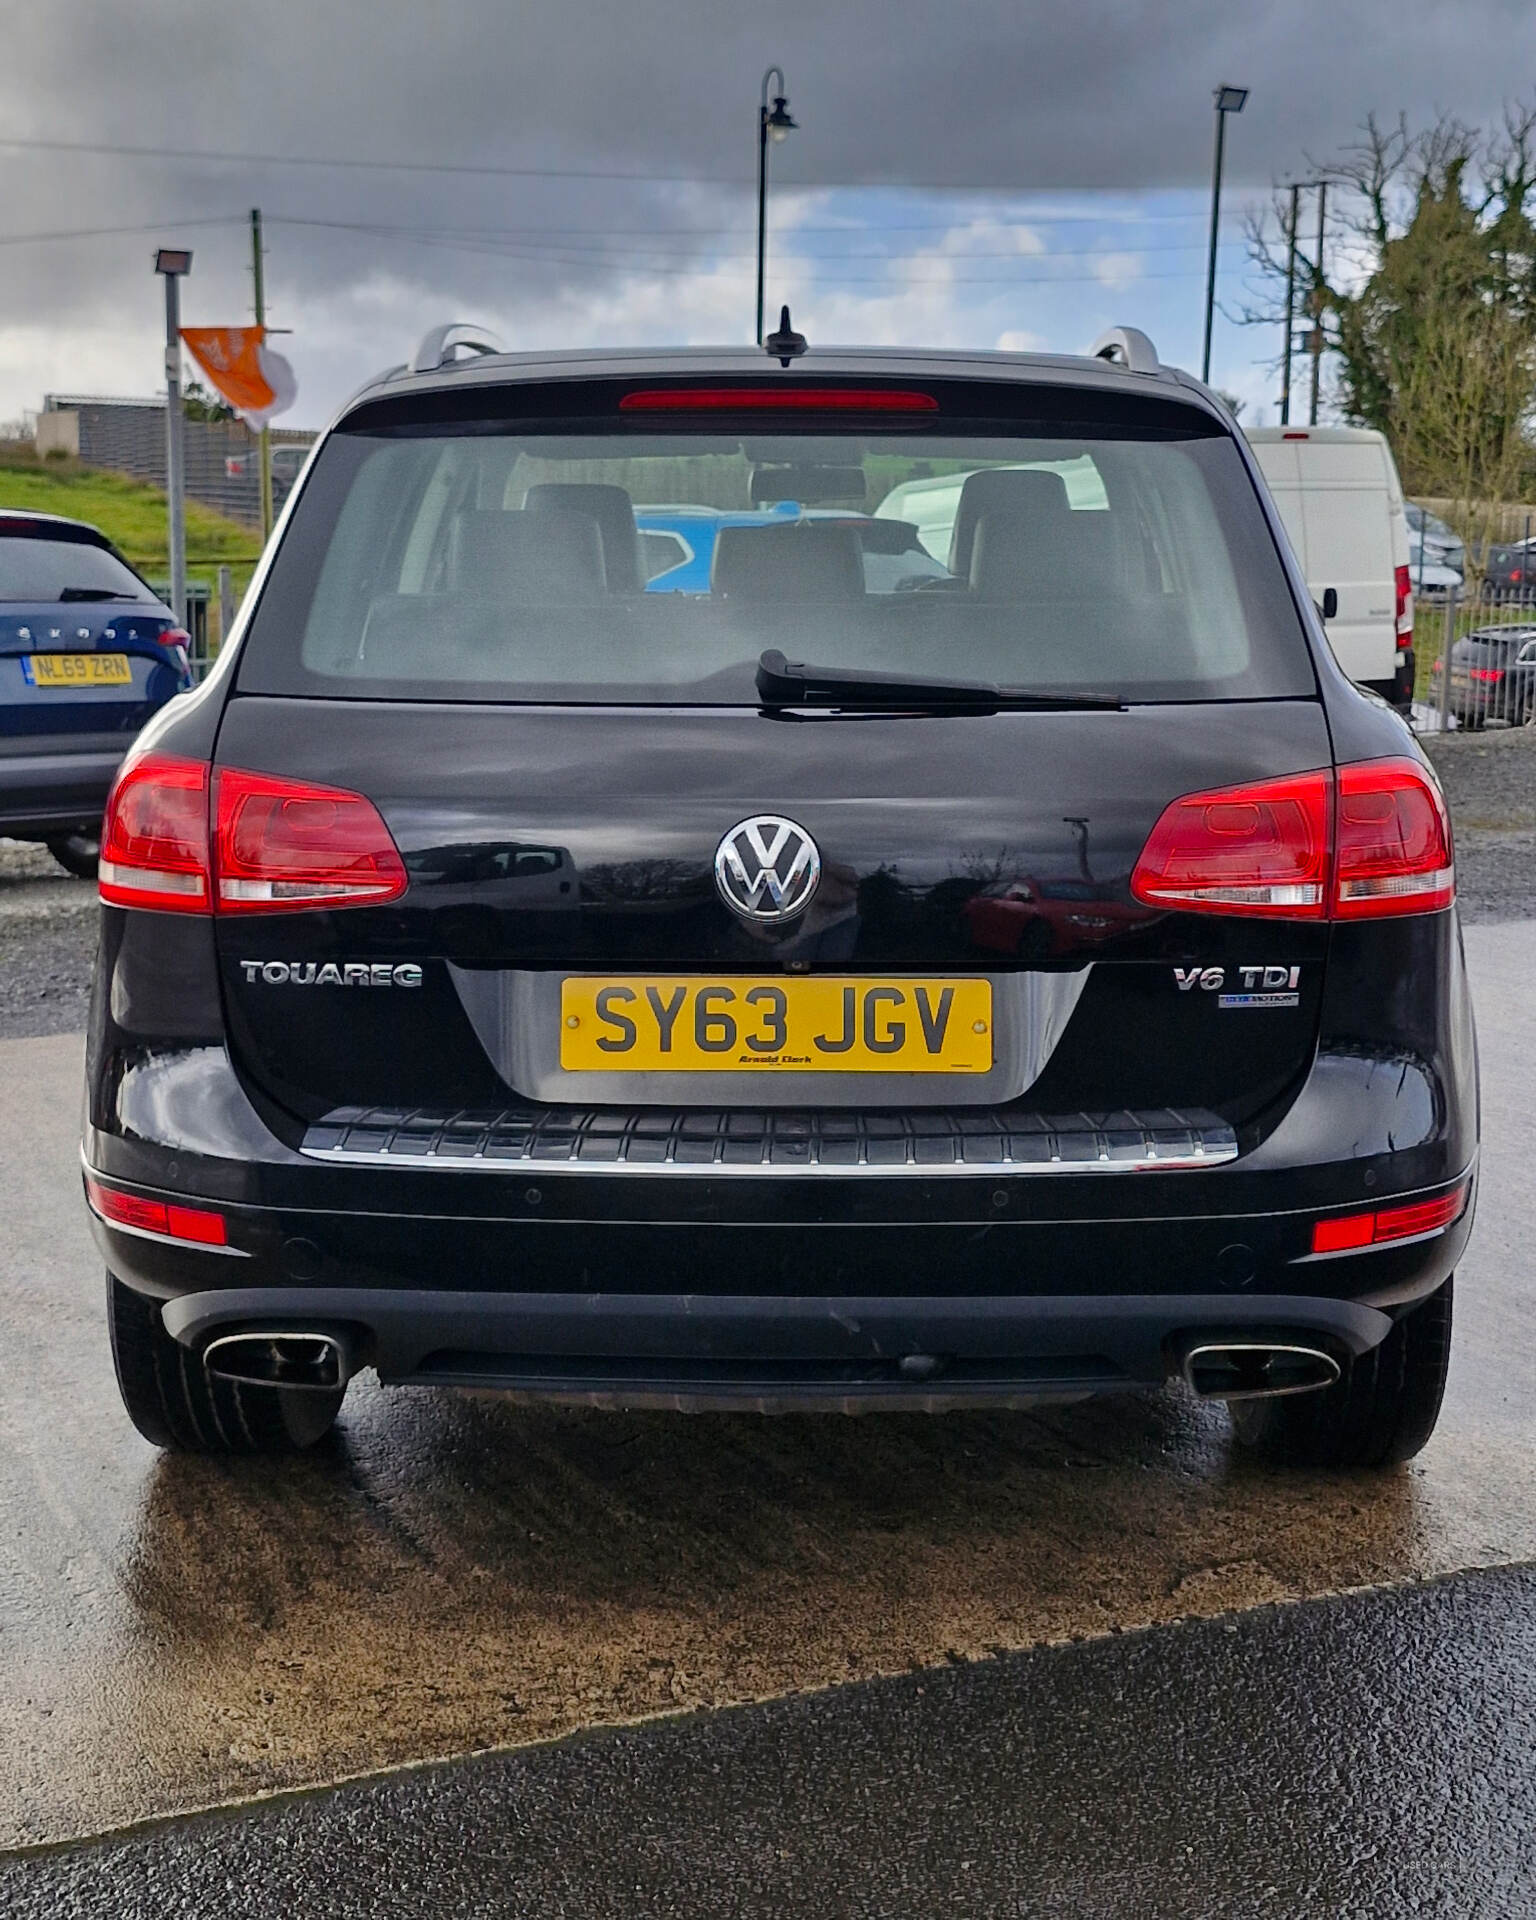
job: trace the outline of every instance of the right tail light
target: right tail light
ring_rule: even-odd
[[[1449,817],[1439,787],[1423,768],[1408,759],[1382,759],[1187,795],[1164,809],[1131,875],[1131,892],[1141,903],[1166,909],[1284,918],[1349,919],[1431,912],[1450,906],[1454,898],[1454,865]]]

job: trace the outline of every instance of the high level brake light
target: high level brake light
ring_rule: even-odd
[[[100,897],[108,904],[184,913],[245,913],[382,904],[400,897],[407,887],[406,870],[387,827],[371,800],[346,790],[227,768],[212,776],[206,763],[150,752],[124,764],[107,803],[99,877]]]
[[[822,411],[896,413],[936,413],[939,409],[936,397],[920,391],[880,388],[864,389],[786,386],[726,388],[671,388],[638,390],[624,394],[618,402],[620,412],[766,411],[785,412]]]
[[[1150,906],[1173,910],[1310,919],[1348,919],[1435,911],[1451,905],[1455,893],[1450,823],[1439,788],[1417,763],[1404,759],[1384,759],[1183,796],[1164,810],[1144,848],[1131,879],[1132,896]]]

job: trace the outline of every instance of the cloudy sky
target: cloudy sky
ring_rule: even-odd
[[[438,0],[428,6],[384,0],[53,0],[9,13],[0,93],[0,420],[15,420],[50,391],[149,394],[159,381],[163,319],[149,255],[157,243],[195,248],[183,317],[191,324],[238,323],[250,311],[248,208],[260,204],[267,224],[269,324],[286,328],[301,397],[283,424],[318,426],[350,390],[441,318],[480,320],[513,345],[746,341],[752,329],[756,102],[764,65],[782,63],[799,130],[775,151],[769,299],[792,301],[796,323],[816,341],[1079,349],[1115,320],[1144,326],[1168,359],[1198,365],[1214,84],[1251,86],[1248,110],[1230,126],[1221,290],[1232,310],[1243,303],[1242,209],[1340,145],[1367,111],[1423,118],[1442,108],[1485,123],[1530,70],[1536,32],[1518,0],[1299,0],[1246,7],[1227,0],[1088,0],[1031,9],[1006,0],[896,7],[871,0],[784,0],[774,9],[727,0]],[[1247,402],[1247,419],[1273,418],[1275,337],[1218,321],[1213,378]]]

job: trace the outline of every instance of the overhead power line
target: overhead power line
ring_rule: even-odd
[[[497,162],[412,161],[393,157],[325,156],[157,146],[128,143],[65,140],[43,137],[0,136],[0,149],[178,161],[221,165],[270,166],[495,178],[579,180],[643,184],[685,184],[719,189],[723,183],[718,175],[654,172],[625,169],[509,165]],[[993,181],[849,181],[815,180],[785,183],[788,191],[814,192],[823,190],[902,191],[1019,195],[1020,186]]]

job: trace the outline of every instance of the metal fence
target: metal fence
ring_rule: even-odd
[[[1473,581],[1461,589],[1419,596],[1415,610],[1415,725],[1422,731],[1536,725],[1536,583],[1497,586]]]

